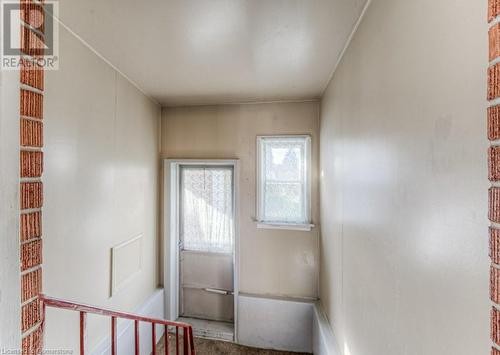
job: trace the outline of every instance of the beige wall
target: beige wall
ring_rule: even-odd
[[[318,164],[319,130],[319,107],[317,102],[298,103],[259,104],[173,108],[164,109],[162,116],[162,158],[236,158],[240,159],[240,201],[239,205],[240,239],[240,292],[271,295],[302,297],[317,297],[319,260],[318,237],[318,227],[309,232],[257,229],[256,223],[252,220],[255,216],[256,136],[268,134],[308,134],[312,135],[313,151],[313,172],[317,171]],[[314,222],[318,222],[319,213],[318,206],[317,176],[314,174],[312,194],[312,214]]]
[[[20,268],[19,247],[19,126],[19,71],[0,71],[0,236],[0,348],[6,351],[19,349],[21,344],[20,305],[20,281],[19,272]]]
[[[60,38],[60,70],[46,72],[45,117],[45,168],[43,180],[45,185],[44,228],[44,292],[49,295],[132,312],[151,295],[158,283],[157,261],[158,247],[158,196],[159,128],[160,109],[120,75],[61,27]],[[142,258],[142,271],[119,293],[110,299],[110,253],[112,247],[143,233]],[[50,311],[47,321],[46,348],[75,349],[78,344],[78,315],[70,312]],[[88,345],[90,349],[109,332],[109,319],[92,317],[89,320]]]
[[[425,0],[414,1],[374,0],[338,69],[322,101],[321,128],[321,218],[322,222],[321,295],[322,302],[346,355],[441,355],[445,354],[464,355],[489,353],[488,251],[487,208],[486,119],[487,1]]]

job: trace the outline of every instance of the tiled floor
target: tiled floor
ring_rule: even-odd
[[[247,347],[227,342],[203,339],[195,337],[195,349],[197,355],[293,355],[299,355],[304,353],[293,353],[259,349]],[[171,334],[169,336],[169,355],[175,355],[175,335]],[[157,349],[157,354],[165,354],[164,343],[164,336],[160,342]],[[182,354],[182,338],[180,335],[179,340],[180,349],[179,354]]]

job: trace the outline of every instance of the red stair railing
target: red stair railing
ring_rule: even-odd
[[[184,323],[151,318],[133,314],[105,309],[51,297],[41,294],[39,297],[42,304],[42,319],[44,326],[46,322],[46,307],[70,310],[75,311],[80,313],[80,354],[85,355],[86,349],[85,345],[86,333],[86,321],[88,313],[98,315],[111,317],[111,341],[112,355],[117,355],[117,318],[134,320],[135,355],[139,355],[140,351],[139,326],[140,322],[150,323],[152,327],[152,354],[156,355],[156,325],[163,325],[165,328],[165,355],[169,355],[169,346],[168,333],[169,327],[175,327],[175,354],[179,355],[180,351],[179,336],[179,328],[183,329],[183,355],[195,355],[193,334],[191,325]]]

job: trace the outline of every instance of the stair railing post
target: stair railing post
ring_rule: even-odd
[[[165,355],[169,355],[169,344],[168,329],[168,325],[165,325],[164,343],[165,349]]]
[[[195,355],[195,349],[194,342],[193,331],[192,326],[189,327],[190,341],[191,351],[191,355]]]
[[[139,321],[137,320],[134,321],[135,333],[135,355],[139,355],[140,351],[139,333]]]
[[[176,355],[179,355],[179,328],[180,327],[176,326]]]
[[[112,330],[112,355],[117,355],[117,338],[116,321],[116,317],[112,316],[111,318]]]
[[[152,323],[152,355],[156,355],[156,330],[155,323]]]
[[[85,348],[86,328],[86,312],[81,311],[80,314],[80,355],[85,355]]]
[[[189,332],[187,327],[183,327],[183,354],[185,355],[189,355],[189,349],[188,345],[189,339]]]

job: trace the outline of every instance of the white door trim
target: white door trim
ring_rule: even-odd
[[[163,228],[162,233],[164,256],[163,273],[164,277],[165,299],[165,315],[168,320],[176,320],[179,316],[179,292],[180,284],[178,268],[179,262],[179,229],[178,222],[179,200],[178,192],[179,182],[179,167],[182,165],[198,165],[229,166],[233,166],[234,192],[234,234],[235,238],[234,255],[234,326],[235,342],[237,342],[237,338],[239,282],[239,206],[239,160],[235,159],[165,159],[163,163]]]

